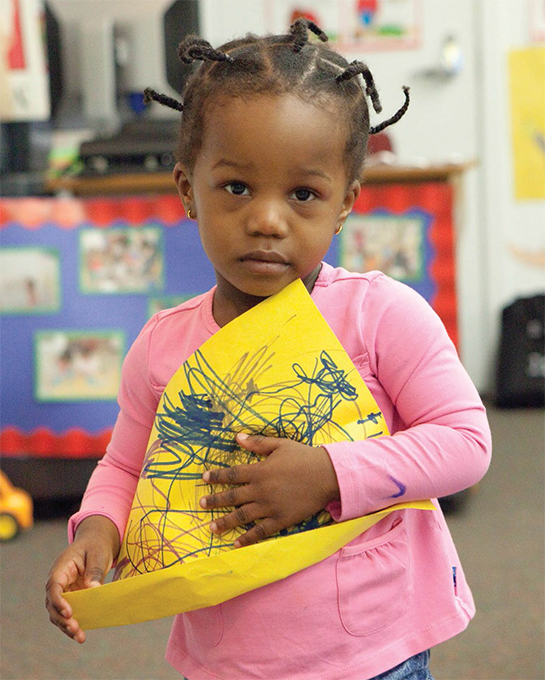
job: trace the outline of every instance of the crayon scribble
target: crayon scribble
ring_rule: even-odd
[[[155,424],[158,436],[147,451],[140,476],[152,483],[152,502],[142,503],[136,494],[135,503],[141,502],[139,519],[128,523],[126,534],[127,556],[117,564],[115,579],[170,566],[195,556],[216,554],[219,548],[232,545],[236,537],[248,529],[251,524],[220,536],[211,533],[207,526],[215,517],[225,514],[226,510],[201,509],[198,503],[200,496],[212,492],[212,487],[201,481],[204,470],[253,463],[260,457],[238,446],[234,437],[240,431],[292,439],[312,446],[324,442],[324,431],[328,441],[354,440],[335,418],[335,412],[344,403],[358,400],[358,392],[327,351],[322,351],[310,371],[297,362],[292,365],[293,378],[274,384],[266,384],[266,373],[273,363],[275,352],[266,346],[252,354],[246,352],[224,379],[218,375],[199,350],[182,367],[188,387],[173,399],[164,394],[156,415]],[[280,535],[309,530],[331,522],[329,514],[324,511],[284,531]],[[365,427],[366,422],[377,424],[380,413],[370,413],[357,421]],[[184,480],[195,480],[191,487],[180,485]],[[192,488],[190,497],[182,488]],[[321,438],[316,444],[316,435],[320,430]]]

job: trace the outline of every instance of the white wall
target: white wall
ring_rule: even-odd
[[[529,252],[545,252],[545,201],[517,201],[514,196],[513,162],[510,124],[508,56],[510,50],[530,45],[530,10],[532,1],[512,0],[482,0],[482,39],[483,79],[481,97],[482,101],[483,215],[485,243],[482,255],[487,264],[486,279],[485,332],[483,339],[483,361],[489,384],[498,338],[500,309],[518,296],[525,296],[545,292],[545,268],[524,263],[512,253],[511,246],[516,245]]]

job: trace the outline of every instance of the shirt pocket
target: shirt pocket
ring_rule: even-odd
[[[336,568],[339,615],[343,626],[348,633],[355,636],[367,636],[384,629],[396,621],[405,614],[408,606],[408,594],[410,562],[405,526],[402,519],[398,519],[388,532],[370,541],[347,546],[341,549]]]
[[[198,649],[203,647],[208,648],[212,648],[216,646],[221,642],[224,632],[224,628],[222,608],[221,604],[214,606],[189,612],[183,615],[186,635],[186,643],[191,655],[196,655],[193,649],[194,645]]]

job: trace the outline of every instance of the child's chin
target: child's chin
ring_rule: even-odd
[[[264,298],[269,297],[279,292],[293,281],[285,279],[287,280],[268,282],[263,281],[249,284],[243,288],[243,292],[250,296]]]

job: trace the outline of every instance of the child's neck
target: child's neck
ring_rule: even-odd
[[[213,316],[218,326],[222,327],[234,319],[247,311],[265,299],[265,297],[251,295],[247,294],[233,286],[216,271],[217,285],[213,300],[212,309]],[[310,294],[311,293],[322,268],[321,262],[310,274],[302,280]]]

